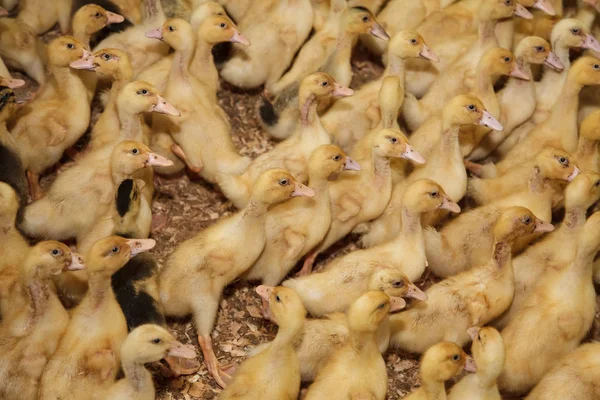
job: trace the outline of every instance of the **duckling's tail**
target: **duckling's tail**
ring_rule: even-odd
[[[240,209],[246,206],[250,197],[250,188],[242,176],[225,173],[218,173],[217,179],[217,183],[225,196],[239,209]]]

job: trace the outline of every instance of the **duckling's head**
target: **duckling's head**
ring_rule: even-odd
[[[264,204],[275,204],[297,196],[306,196],[311,197],[315,195],[314,190],[295,180],[293,176],[285,169],[269,169],[261,174],[254,186],[252,190],[252,194],[251,198]]]
[[[256,288],[256,291],[269,306],[267,313],[270,320],[281,327],[285,327],[291,324],[296,325],[302,325],[305,319],[306,311],[298,294],[292,289],[283,286],[273,287],[261,285]]]
[[[146,112],[153,112],[175,116],[181,116],[181,112],[165,99],[152,84],[144,81],[135,81],[129,83],[122,88],[117,97],[117,105],[120,109],[133,114],[140,114]]]
[[[435,62],[440,62],[438,57],[425,42],[421,35],[415,31],[411,30],[401,30],[392,37],[388,46],[388,52],[390,56],[402,59],[413,58],[423,58]]]
[[[6,121],[11,118],[16,110],[17,106],[17,98],[13,90],[9,87],[4,85],[0,85],[0,121]]]
[[[171,166],[173,163],[169,159],[152,152],[145,144],[135,141],[127,140],[119,143],[113,150],[111,156],[111,168],[113,172],[118,172],[125,175],[129,175],[138,170],[150,166]]]
[[[600,85],[600,60],[594,57],[588,56],[583,56],[575,61],[569,72],[567,79],[575,81],[579,85],[583,86]]]
[[[206,18],[204,20],[198,27],[198,36],[208,43],[213,45],[218,43],[227,42],[237,43],[247,46],[251,45],[249,39],[244,36],[233,22],[233,21],[226,16],[222,15],[214,15]]]
[[[129,333],[121,346],[122,357],[127,360],[132,361],[138,364],[144,364],[158,361],[168,356],[191,359],[196,357],[196,352],[193,347],[184,345],[176,340],[167,330],[160,326],[152,324],[146,324],[137,327]]]
[[[380,324],[388,315],[392,309],[392,304],[388,295],[381,291],[368,291],[359,297],[350,307],[348,311],[349,327],[356,332],[375,332]],[[396,298],[394,298],[394,309],[398,310],[404,307],[405,303],[398,303]]]
[[[551,35],[551,42],[554,49],[559,47],[566,48],[579,48],[590,49],[596,51],[600,51],[600,45],[593,35],[588,31],[583,22],[573,18],[567,18],[561,20],[554,25]]]
[[[99,75],[114,80],[121,77],[131,76],[132,72],[132,69],[129,57],[126,53],[118,49],[106,48],[95,52],[93,54],[71,63],[71,68],[94,71]]]
[[[444,382],[459,374],[464,370],[471,372],[476,372],[476,365],[472,358],[467,355],[458,345],[452,342],[440,342],[427,350],[422,357],[420,364],[420,371],[423,382]]]
[[[345,26],[346,32],[357,34],[370,34],[382,40],[389,40],[390,38],[383,27],[379,24],[373,14],[367,9],[363,7],[353,7],[346,10],[342,17]]]
[[[532,19],[533,17],[531,13],[522,5],[516,0],[484,0],[481,4],[479,11],[479,18],[486,21],[499,20],[512,17],[514,15],[526,19]]]
[[[106,10],[101,6],[94,4],[87,4],[78,9],[73,18],[73,25],[74,29],[77,27],[81,27],[88,36],[103,29],[104,27],[113,23],[120,23],[124,21],[124,17],[118,14]]]
[[[484,374],[493,379],[497,378],[504,367],[505,359],[505,350],[503,340],[501,335],[497,330],[492,327],[473,327],[466,330],[472,340],[471,351],[477,367],[478,374]]]
[[[580,126],[580,136],[593,141],[600,141],[600,110],[597,110],[586,117],[582,122]]]
[[[562,71],[564,67],[558,56],[552,52],[550,44],[545,40],[540,37],[534,36],[529,36],[521,40],[517,46],[514,54],[519,58],[531,64],[543,64],[548,66],[557,71]]]
[[[581,209],[586,209],[600,199],[600,174],[590,170],[586,170],[579,174],[575,178],[565,189],[565,206],[566,210]]]
[[[489,50],[484,54],[480,62],[480,66],[490,72],[490,75],[495,77],[506,76],[510,76],[525,80],[530,80],[531,78],[530,74],[521,66],[517,62],[515,58],[511,52],[503,48],[497,47]]]
[[[72,36],[66,35],[57,38],[50,42],[47,49],[49,63],[56,67],[68,67],[71,63],[80,59],[81,58],[90,56],[91,54],[82,43]]]
[[[13,89],[18,88],[22,86],[26,83],[24,80],[18,79],[14,79],[0,76],[0,86],[9,87],[7,88]]]
[[[315,178],[322,180],[335,179],[342,171],[349,170],[358,171],[362,168],[358,163],[346,155],[342,149],[335,145],[327,144],[329,145],[322,145],[312,152],[309,163],[309,176],[311,179]]]
[[[545,178],[553,180],[560,180],[570,182],[582,171],[575,165],[574,158],[568,153],[563,150],[552,148],[546,148],[535,157],[535,172],[542,174]]]
[[[190,23],[194,32],[197,32],[198,28],[203,21],[210,16],[216,15],[223,16],[228,16],[222,5],[216,2],[212,1],[206,1],[201,4],[195,8],[191,15],[190,19]]]
[[[40,279],[47,279],[62,272],[80,270],[84,268],[83,258],[78,254],[72,251],[69,247],[62,243],[55,241],[42,241],[31,248],[24,263],[24,271],[28,274]]]
[[[89,250],[86,256],[86,271],[90,276],[97,274],[105,276],[110,276],[126,264],[130,259],[136,255],[149,250],[155,246],[156,241],[152,239],[128,239],[118,236],[109,236],[95,242]]]
[[[405,307],[407,303],[401,298],[412,298],[423,301],[427,299],[427,295],[413,283],[410,280],[404,273],[397,269],[382,266],[375,269],[369,279],[368,290],[373,291],[381,291],[388,295],[394,302],[392,312]]]
[[[421,179],[410,184],[407,188],[403,198],[403,205],[408,211],[416,213],[423,213],[440,209],[444,209],[454,213],[459,213],[461,210],[459,206],[449,198],[441,186],[433,180],[425,179]]]
[[[302,80],[299,91],[299,97],[306,100],[300,102],[301,106],[303,106],[310,101],[323,99],[333,97],[344,97],[353,95],[354,91],[337,83],[331,75],[323,72],[317,72],[307,76]]]
[[[194,34],[190,23],[180,18],[171,18],[166,20],[162,26],[149,31],[146,33],[146,37],[160,40],[165,42],[176,51],[184,51],[193,48],[194,44]]]
[[[14,189],[8,184],[0,181],[0,217],[15,217],[18,211],[20,204],[18,196]]]
[[[494,225],[493,232],[496,241],[508,242],[513,241],[521,237],[537,232],[549,232],[553,230],[554,226],[539,219],[527,208],[519,206],[515,206],[502,209],[499,216]]]
[[[392,158],[402,158],[410,160],[418,164],[424,164],[426,160],[420,153],[409,145],[408,140],[402,132],[392,129],[382,129],[373,135],[372,144],[373,153],[381,157]]]
[[[471,94],[463,94],[455,97],[443,108],[443,119],[449,122],[450,125],[460,126],[465,125],[481,125],[486,126],[492,129],[501,131],[503,128],[501,124],[487,111],[479,98]]]

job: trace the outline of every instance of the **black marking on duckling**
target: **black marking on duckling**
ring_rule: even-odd
[[[130,208],[132,192],[134,188],[134,183],[133,179],[125,179],[119,186],[117,192],[116,201],[116,205],[117,211],[120,217],[124,217]]]
[[[259,109],[260,116],[264,123],[269,126],[273,126],[277,124],[279,117],[275,111],[273,104],[267,99],[263,97],[262,103]]]
[[[233,47],[231,42],[225,42],[214,45],[211,51],[213,56],[214,63],[218,65],[223,63],[228,60]]]

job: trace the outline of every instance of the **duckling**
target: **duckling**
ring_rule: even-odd
[[[582,400],[591,400],[600,396],[600,390],[597,383],[600,377],[599,372],[600,365],[598,361],[598,355],[600,351],[600,343],[596,342],[584,344],[561,359],[559,364],[546,374],[530,393],[525,400],[549,400],[557,398],[574,398]]]
[[[0,390],[0,394],[3,399],[36,399],[39,380],[47,361],[54,353],[69,321],[69,316],[51,287],[51,277],[66,271],[80,270],[84,267],[80,256],[61,243],[53,241],[39,243],[30,249],[15,281],[7,288],[2,288],[2,297],[10,299],[11,306],[5,308],[0,330],[3,341],[0,347],[0,378],[4,384]]]
[[[113,150],[109,147],[101,151],[92,153],[59,175],[44,198],[31,204],[25,208],[23,222],[20,227],[28,235],[34,237],[49,237],[65,239],[76,237],[78,233],[89,228],[100,215],[104,215],[115,197],[114,188],[124,180],[132,177],[133,173],[147,166],[167,166],[171,163],[164,158],[154,153],[142,143],[133,141],[122,141]]]
[[[124,16],[106,10],[101,6],[94,4],[87,4],[77,10],[73,17],[72,23],[73,29],[73,36],[89,49],[92,35],[109,25],[115,23],[120,23],[124,21]]]
[[[401,228],[394,222],[400,220],[401,205],[404,192],[408,184],[420,179],[430,179],[440,184],[449,198],[456,203],[466,194],[467,184],[467,176],[459,143],[459,137],[462,125],[484,125],[496,129],[501,129],[501,124],[487,112],[478,98],[472,95],[458,95],[444,109],[440,124],[436,127],[440,138],[433,138],[435,146],[427,157],[430,161],[423,166],[417,166],[406,180],[399,182],[394,186],[390,201],[385,210],[377,219],[370,224],[368,231],[361,239],[361,244],[366,247],[371,247],[385,242],[393,238]],[[425,226],[430,225],[443,215],[436,212],[422,215],[422,221]],[[420,145],[427,132],[423,132],[420,143],[419,137],[415,137],[419,151],[424,148]],[[428,128],[428,132],[433,132],[433,129]]]
[[[345,154],[339,147],[332,145],[322,145],[313,152],[309,161],[309,184],[316,194],[314,198],[308,198],[304,197],[293,199],[270,209],[265,222],[267,241],[265,248],[260,256],[251,268],[244,274],[244,278],[250,280],[258,279],[267,286],[277,285],[306,253],[320,243],[326,234],[331,222],[329,189],[331,181],[336,179],[342,171],[361,171],[361,166]]]
[[[140,24],[142,21],[141,6],[142,0],[109,0],[113,3],[118,7],[122,15],[126,16],[126,19],[130,21],[134,24]]]
[[[512,263],[511,248],[517,238],[537,232],[547,232],[552,230],[553,226],[540,220],[529,210],[523,207],[510,207],[502,210],[493,228],[494,243],[492,255],[486,263],[475,266],[469,270],[432,285],[426,292],[428,300],[396,316],[391,316],[392,345],[413,352],[421,353],[434,344],[442,340],[452,341],[463,347],[468,340],[467,328],[484,325],[503,313],[509,307],[514,291],[514,277]]]
[[[498,380],[499,388],[514,393],[523,393],[534,387],[546,373],[559,363],[560,359],[576,348],[590,329],[595,317],[596,296],[592,278],[594,258],[600,247],[600,213],[596,212],[589,218],[578,236],[576,257],[564,268],[557,271],[548,271],[525,301],[522,308],[508,323],[502,331],[502,335],[506,349],[506,365]],[[536,337],[533,341],[526,338]]]
[[[167,55],[169,50],[169,46],[159,41],[143,36],[147,31],[163,24],[166,19],[160,0],[143,0],[142,6],[143,14],[143,23],[131,27],[122,32],[111,35],[94,47],[94,52],[107,48],[115,48],[124,51],[129,55],[134,74],[135,74]]]
[[[131,257],[153,248],[156,242],[151,239],[127,239],[117,236],[110,236],[95,243],[86,256],[86,272],[89,278],[89,291],[81,304],[72,311],[69,325],[56,351],[48,362],[41,379],[39,394],[39,399],[74,399],[87,398],[89,394],[108,386],[116,377],[120,363],[120,347],[127,334],[127,325],[110,284],[110,276],[122,267]]]
[[[0,260],[0,276],[6,276],[9,280],[19,271],[29,250],[29,245],[26,239],[16,227],[17,215],[20,206],[18,194],[15,191],[9,184],[0,181],[0,239],[2,243],[2,257]],[[6,307],[5,299],[0,295],[0,315]]]
[[[579,138],[577,150],[574,155],[577,162],[580,167],[585,170],[592,170],[600,173],[600,154],[598,150],[598,144],[600,140],[600,110],[597,110],[586,117],[580,125],[579,134]]]
[[[498,328],[504,328],[507,324],[522,307],[524,301],[538,283],[546,271],[559,270],[565,267],[576,255],[578,236],[586,220],[587,209],[600,199],[600,174],[592,171],[584,171],[575,178],[572,183],[568,185],[565,191],[565,216],[559,228],[531,246],[513,260],[513,268],[515,272],[515,291],[510,308],[499,318],[494,321],[494,326]]]
[[[473,90],[475,95],[480,98],[495,118],[499,118],[500,110],[493,86],[501,76],[510,76],[529,81],[532,77],[519,65],[511,52],[505,49],[497,47],[489,47],[482,54],[477,64],[471,64],[466,68],[460,68],[460,64],[451,68],[437,79],[431,86],[427,93],[422,99],[418,100],[413,96],[407,95],[406,105],[403,109],[403,116],[410,130],[415,131],[431,116],[444,107],[447,102],[456,95],[466,93]]]
[[[12,68],[23,71],[40,85],[45,84],[46,80],[45,65],[47,63],[44,45],[30,26],[19,19],[7,18],[0,18],[0,56]]]
[[[301,300],[293,290],[285,287],[272,287],[260,285],[256,288],[256,292],[269,304],[269,316],[279,327],[277,335],[273,341],[258,354],[248,359],[237,369],[231,384],[224,390],[219,398],[223,400],[232,399],[267,399],[278,400],[284,398],[293,399],[297,398],[300,390],[300,363],[293,346],[294,341],[302,330],[305,320],[306,311],[303,306]]]
[[[469,356],[458,346],[454,343],[445,341],[434,345],[426,351],[421,359],[420,366],[420,373],[422,382],[422,386],[404,398],[407,400],[434,400],[438,399],[442,400],[446,400],[445,382],[458,375],[463,371],[471,372],[475,372],[478,367],[473,359]]]
[[[264,226],[266,213],[269,206],[286,200],[294,196],[313,196],[316,192],[296,181],[290,173],[281,169],[270,169],[262,174],[256,182],[248,205],[232,217],[224,219],[190,239],[180,244],[168,258],[164,269],[159,277],[159,285],[160,297],[165,308],[165,314],[169,316],[182,316],[193,313],[206,366],[219,385],[226,387],[225,380],[230,378],[228,374],[221,370],[213,350],[210,335],[218,309],[221,292],[226,286],[252,266],[265,247],[266,237]],[[243,252],[238,251],[243,248]]]
[[[467,332],[472,340],[471,352],[477,369],[475,373],[466,376],[453,386],[448,396],[448,400],[459,400],[463,399],[484,400],[502,400],[496,384],[496,379],[500,374],[504,366],[505,360],[505,352],[502,337],[498,331],[491,327],[472,327]]]
[[[27,201],[27,194],[28,190],[25,172],[21,161],[18,152],[14,139],[7,128],[7,122],[14,114],[17,108],[17,99],[15,93],[9,86],[21,85],[20,80],[13,80],[0,77],[0,181],[9,184],[16,192],[21,205],[25,205]]]
[[[62,36],[52,41],[48,47],[48,54],[52,81],[42,88],[39,96],[19,110],[15,126],[11,129],[22,161],[26,171],[33,199],[39,199],[42,193],[39,184],[39,175],[59,161],[65,149],[73,145],[85,131],[89,125],[90,115],[90,109],[87,99],[87,89],[77,74],[71,72],[69,64],[83,56],[87,51],[81,43],[72,36]],[[44,90],[52,91],[48,96],[44,97]]]
[[[527,80],[511,77],[503,89],[497,93],[500,112],[499,120],[503,126],[503,130],[489,132],[469,155],[469,160],[479,160],[484,158],[494,151],[499,144],[513,132],[515,128],[530,118],[534,111],[537,103],[534,80]],[[515,50],[516,62],[528,76],[532,76],[531,64],[538,65],[542,64],[560,72],[564,67],[558,56],[551,51],[551,46],[543,39],[532,35],[521,40]]]
[[[342,309],[357,297],[356,290],[363,290],[375,265],[385,265],[396,270],[402,271],[410,281],[415,281],[420,278],[427,264],[425,256],[425,247],[420,219],[422,213],[441,208],[459,212],[460,208],[447,197],[440,185],[430,180],[418,180],[411,184],[405,193],[402,207],[401,220],[402,230],[395,238],[388,242],[369,249],[356,251],[335,259],[325,267],[323,271],[315,274],[285,281],[284,286],[292,287],[300,294],[307,309],[314,315],[320,315]],[[417,291],[421,298],[425,295],[421,292]]]
[[[144,400],[155,400],[155,390],[151,373],[145,368],[145,364],[158,361],[164,357],[171,356],[186,358],[195,358],[196,354],[195,350],[180,343],[165,329],[157,325],[147,324],[138,327],[129,333],[121,346],[122,367],[126,377],[114,383],[98,397],[104,399],[125,400],[129,399]]]
[[[268,86],[280,78],[292,60],[296,52],[304,42],[310,33],[313,22],[313,12],[310,0],[284,0],[277,2],[270,2],[266,8],[259,7],[258,15],[249,12],[240,22],[240,26],[249,40],[253,45],[249,47],[242,47],[234,46],[233,53],[230,59],[226,62],[221,71],[221,75],[225,81],[235,86],[246,89],[256,88],[264,83]]]
[[[322,252],[349,233],[359,224],[372,220],[381,215],[389,201],[392,189],[392,179],[390,167],[390,158],[404,158],[420,164],[424,163],[425,159],[409,145],[405,136],[399,131],[384,129],[369,134],[361,139],[355,151],[358,154],[365,154],[364,158],[358,159],[362,166],[361,171],[351,176],[347,175],[342,177],[332,184],[330,192],[332,208],[332,224],[322,243],[310,253],[304,263],[301,275],[309,274],[313,264],[318,254]],[[370,148],[372,152],[366,152]]]
[[[172,65],[165,93],[174,100],[176,106],[184,112],[181,118],[157,117],[153,119],[153,130],[161,135],[170,134],[175,142],[169,150],[158,146],[160,152],[169,158],[174,158],[174,153],[194,172],[210,182],[216,182],[219,174],[238,174],[244,171],[250,163],[250,159],[239,155],[238,151],[231,139],[231,131],[227,117],[223,118],[224,112],[216,102],[216,88],[207,87],[192,74],[190,64],[194,49],[193,35],[191,25],[182,19],[168,19],[156,35],[161,37],[178,51]],[[223,40],[237,34],[237,30],[231,27],[229,18],[218,16],[209,16],[198,29],[199,43],[201,37],[212,37],[206,44],[210,55],[210,48],[215,41]],[[164,172],[168,174],[176,172],[174,167]],[[210,100],[215,95],[214,101]]]
[[[388,48],[389,63],[381,77],[362,86],[352,98],[344,99],[336,102],[323,117],[323,125],[333,136],[333,142],[343,148],[348,149],[368,132],[378,124],[380,117],[378,95],[383,79],[388,76],[398,76],[402,82],[401,86],[403,90],[405,76],[404,71],[406,61],[411,58],[422,58],[434,62],[439,61],[438,57],[427,45],[423,39],[417,32],[408,30],[397,33],[390,41]]]
[[[577,160],[564,151],[550,149],[546,149],[536,157],[536,159],[514,167],[501,176],[495,178],[483,179],[475,177],[469,180],[468,188],[469,196],[479,205],[486,204],[520,191],[527,189],[530,181],[535,174],[543,173],[545,175],[560,180],[571,182],[581,171],[575,163],[569,160]]]
[[[0,13],[4,13],[4,15],[8,15],[8,13],[14,9],[18,4],[18,0],[2,0],[0,3],[2,7],[5,11],[0,12]]]
[[[242,175],[220,174],[218,184],[225,195],[233,202],[236,207],[241,208],[246,205],[250,196],[250,190],[253,184],[261,173],[270,168],[286,168],[299,182],[306,182],[308,177],[308,161],[312,152],[321,145],[330,143],[330,135],[321,123],[317,110],[320,101],[336,96],[351,96],[354,92],[350,89],[339,85],[329,74],[318,72],[305,77],[302,83],[299,96],[300,122],[294,134],[289,138],[278,144],[274,148],[255,159]]]
[[[386,40],[390,39],[369,11],[361,7],[347,9],[343,14],[340,22],[338,17],[335,33],[325,30],[319,31],[302,49],[292,69],[278,81],[265,89],[269,96],[276,95],[277,97],[274,102],[264,99],[259,109],[259,113],[263,127],[270,135],[276,138],[283,139],[290,136],[296,127],[299,115],[298,108],[298,93],[301,79],[310,73],[318,71],[328,73],[339,83],[344,86],[350,86],[353,74],[350,61],[352,50],[359,34],[377,35]],[[319,108],[320,113],[328,108],[331,101],[323,103]]]
[[[576,166],[568,154],[556,149],[549,148],[538,156],[535,164],[531,166],[528,185],[526,189],[520,191],[496,200],[478,208],[462,214],[442,228],[440,232],[430,229],[425,231],[426,254],[431,270],[438,276],[447,277],[461,272],[488,259],[492,249],[492,241],[491,228],[503,207],[520,206],[528,208],[539,218],[545,221],[550,221],[552,217],[552,200],[557,192],[557,183],[568,178],[575,170]],[[513,253],[522,250],[525,245],[536,237],[522,238],[513,245]]]
[[[514,166],[521,164],[533,158],[543,149],[549,147],[557,147],[569,152],[574,152],[577,148],[578,137],[577,118],[578,96],[582,87],[586,85],[600,85],[600,60],[593,57],[583,56],[576,61],[570,69],[560,97],[552,108],[551,114],[546,121],[536,126],[527,136],[507,153],[503,160],[496,164],[484,164],[482,173],[486,176],[493,176],[504,173]]]
[[[371,291],[364,294],[352,304],[348,314],[349,337],[345,345],[333,354],[329,361],[318,374],[305,396],[306,400],[322,399],[326,397],[339,399],[346,398],[367,398],[381,400],[385,399],[388,381],[385,363],[377,346],[376,334],[379,324],[385,319],[392,308],[389,297],[385,293],[378,291]]]
[[[19,13],[17,18],[30,26],[37,35],[43,34],[49,30],[57,23],[63,35],[67,34],[71,28],[70,22],[72,1],[68,0],[59,0],[51,3],[41,0],[20,0]]]

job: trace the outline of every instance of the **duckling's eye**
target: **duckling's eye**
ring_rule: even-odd
[[[341,160],[341,156],[339,155],[335,155],[333,158],[334,161],[337,161]]]
[[[94,13],[94,17],[99,18],[101,17],[101,15],[98,11],[95,15]]]
[[[596,187],[600,186],[600,180],[598,181],[593,185]]]
[[[176,29],[172,26],[169,26],[168,28],[170,32],[174,32],[175,30]]]
[[[379,309],[379,310],[384,308],[385,307],[385,303],[382,303],[378,305],[377,309]]]
[[[146,89],[140,89],[142,90],[138,90],[137,93],[139,95],[146,95],[148,94],[148,90]]]
[[[455,354],[454,356],[453,354],[452,360],[457,361],[459,361],[461,357],[460,356],[459,354]]]
[[[275,299],[276,299],[277,302],[281,302],[281,299],[279,295],[277,295]]]
[[[467,106],[468,110],[472,111],[476,111],[477,109],[475,105],[471,104]]]
[[[595,70],[599,70],[600,69],[600,65],[598,64],[594,64],[593,67]]]
[[[283,186],[287,186],[289,184],[289,180],[285,178],[281,179],[280,179],[278,183],[279,183],[279,185]]]
[[[529,225],[532,221],[531,217],[527,216],[523,218],[523,223],[527,225]]]
[[[321,84],[322,87],[327,87],[329,84],[329,82],[325,81],[324,80]]]
[[[578,28],[572,28],[571,30],[572,34],[578,35],[580,33],[580,29]]]
[[[402,281],[394,281],[392,284],[393,287],[395,288],[399,288],[404,286],[404,282]]]
[[[74,49],[75,47],[75,45],[71,43],[69,43],[68,45],[67,43],[67,48],[70,49]]]
[[[115,254],[119,252],[120,248],[117,246],[116,246],[111,249],[112,253],[116,253]]]
[[[512,0],[505,0],[504,3],[506,6],[511,6],[512,4]]]
[[[52,251],[52,255],[57,256],[61,254],[61,251],[58,249],[53,249]]]
[[[101,57],[105,60],[110,60],[111,56],[107,53],[103,53]]]
[[[430,193],[430,197],[435,198],[437,198],[439,196],[439,192],[438,191],[434,191]]]
[[[154,338],[152,341],[153,344],[159,344],[163,341],[159,338]]]
[[[504,61],[506,62],[510,62],[511,60],[511,58],[509,57],[504,57]]]
[[[536,46],[535,49],[537,52],[542,52],[544,49],[544,47],[542,46]]]
[[[410,40],[410,43],[413,44],[417,44],[417,39],[414,38]]]
[[[369,20],[369,16],[366,15],[362,17],[362,21],[364,22],[368,22]]]
[[[561,157],[557,160],[563,165],[568,166],[569,162],[569,160],[568,159],[564,157]]]
[[[390,138],[391,143],[397,143],[398,139],[395,137],[391,137],[393,138]]]
[[[135,148],[131,150],[131,153],[135,155],[137,155],[139,152],[140,151],[136,148]]]
[[[225,28],[226,26],[226,24],[222,22],[222,24],[221,22],[219,26],[222,28]]]

